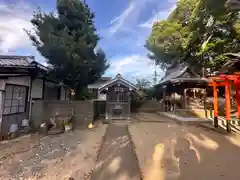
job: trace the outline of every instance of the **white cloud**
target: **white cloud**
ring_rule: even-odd
[[[111,20],[110,24],[111,26],[108,31],[109,31],[110,35],[114,35],[127,21],[129,16],[135,11],[136,7],[136,3],[137,2],[133,1],[131,2],[130,2],[126,9],[117,17],[115,17],[115,18]]]
[[[121,14],[117,17],[115,17],[115,18],[111,20],[110,24],[113,24],[117,22],[119,23],[117,24],[122,24],[126,19],[127,17],[135,7],[135,3],[133,1],[131,2],[130,2],[128,6],[122,13],[123,14]],[[119,20],[121,22],[118,22]]]
[[[32,26],[30,22],[31,16],[32,18],[33,7],[26,3],[23,3],[23,1],[18,2],[20,3],[14,4],[9,4],[2,2],[0,2],[0,53],[7,53],[12,50],[19,48],[31,47],[31,43],[23,28],[31,30]]]
[[[172,7],[163,11],[160,11],[156,13],[155,12],[151,18],[150,18],[145,22],[139,25],[140,27],[147,28],[152,28],[153,23],[158,20],[162,20],[167,18],[172,11],[176,8],[176,4],[175,3]]]
[[[133,26],[139,19],[139,17],[143,11],[144,10],[148,7],[148,4],[155,3],[159,3],[159,1],[157,0],[130,0],[130,2],[126,8],[124,9],[120,15],[112,19],[110,23],[111,27],[107,30],[110,35],[111,36],[118,32],[120,30],[126,29],[126,27],[131,26]],[[175,5],[174,6],[170,8],[165,10],[161,10],[158,12],[153,14],[153,16],[147,21],[140,26],[142,27],[148,27],[146,28],[152,27],[152,23],[154,20],[165,19],[168,15],[175,7]],[[166,0],[163,4],[176,4],[177,0]]]
[[[151,60],[149,60],[146,56],[136,55],[138,54],[133,54],[133,55],[125,57],[117,57],[112,59],[112,65],[111,63],[109,70],[105,74],[114,77],[117,73],[121,73],[124,77],[125,76],[131,80],[135,80],[137,78],[145,78],[151,80],[153,80],[152,79],[154,75],[155,67]],[[159,68],[158,67],[156,68],[158,76],[163,76],[163,71]]]
[[[136,23],[143,9],[146,8],[148,3],[152,3],[158,1],[156,0],[131,0],[127,7],[124,9],[120,15],[112,19],[110,23],[111,27],[107,31],[111,34],[109,35],[114,35],[118,31],[123,28],[127,28],[124,26],[130,25],[130,26]]]

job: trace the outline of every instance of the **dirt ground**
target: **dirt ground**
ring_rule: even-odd
[[[9,141],[0,142],[0,180],[39,180],[62,180],[72,178],[79,180],[83,180],[87,178],[89,173],[94,167],[98,150],[100,146],[103,135],[104,136],[107,126],[105,125],[97,125],[99,126],[92,130],[87,129],[81,130],[76,130],[59,135],[54,135],[42,137],[41,138],[37,135],[29,135]]]
[[[141,178],[139,165],[132,144],[128,129],[128,123],[113,123],[108,126],[107,132],[105,136],[105,140],[100,151],[99,157],[95,168],[92,175],[91,180],[140,180]]]
[[[240,150],[240,135],[236,134],[224,134],[195,125],[180,125],[166,117],[160,116],[153,114],[142,113],[133,116],[133,123],[129,124],[110,124],[107,129],[107,125],[100,125],[93,130],[84,129],[66,133],[60,135],[40,137],[37,135],[30,135],[19,138],[15,140],[0,142],[0,180],[68,180],[72,178],[75,180],[83,180],[89,178],[88,173],[93,171],[91,180],[111,179],[126,180],[130,179],[141,180],[139,166],[140,166],[144,180],[239,180],[240,158],[239,154]],[[102,138],[106,132],[105,140],[102,145],[96,164],[97,153],[100,148]],[[132,148],[132,140],[136,148]],[[135,157],[135,149],[137,157]]]
[[[233,134],[229,135],[218,133],[199,126],[187,125],[180,125],[165,117],[161,117],[154,114],[141,114],[141,118],[146,120],[143,122],[139,121],[129,126],[129,130],[136,148],[136,151],[141,169],[145,180],[211,180],[215,179],[222,180],[240,180],[240,158],[239,154],[240,150],[240,135]]]

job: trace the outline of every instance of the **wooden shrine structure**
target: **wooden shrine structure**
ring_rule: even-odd
[[[231,130],[231,97],[230,88],[232,84],[235,87],[237,107],[238,117],[240,120],[240,53],[229,53],[224,55],[230,58],[230,60],[226,62],[220,70],[213,76],[208,77],[212,81],[208,84],[213,87],[214,107],[214,125],[217,129],[218,125],[218,92],[217,88],[221,86],[225,87],[225,95],[226,111],[225,109],[226,127],[227,131],[230,132]]]
[[[173,111],[171,110],[176,108],[174,107],[169,108],[169,106],[175,106],[176,104],[176,93],[178,96],[178,98],[183,98],[178,101],[181,102],[181,107],[186,108],[187,108],[187,90],[196,88],[205,89],[208,85],[208,79],[200,77],[197,73],[195,73],[193,69],[192,69],[185,63],[179,63],[179,64],[168,67],[164,77],[161,79],[160,83],[155,86],[156,89],[161,92],[161,96],[163,101],[163,106],[164,111]],[[173,98],[168,99],[170,98],[173,93]]]
[[[136,93],[137,89],[136,86],[122,77],[121,74],[117,74],[117,76],[116,77],[100,87],[99,90],[100,93],[105,93],[106,95],[106,110],[105,119],[108,120],[126,120],[130,119],[131,109],[131,99],[132,95]]]

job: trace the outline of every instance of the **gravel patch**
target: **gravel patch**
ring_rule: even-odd
[[[59,135],[55,135],[40,137],[37,135],[29,135],[17,141],[13,142],[10,141],[5,143],[0,144],[0,148],[5,149],[0,154],[0,179],[19,180],[21,179],[26,180],[35,180],[33,179],[42,180],[62,180],[72,178],[79,180],[86,179],[95,165],[97,153],[102,142],[101,142],[106,130],[107,125],[97,125],[99,126],[91,130],[87,129],[81,130],[77,129],[72,132],[67,132]]]
[[[176,124],[167,118],[165,117],[160,117],[166,120],[163,122],[142,122],[129,125],[129,128],[132,138],[135,145],[137,154],[144,179],[151,180],[193,180],[191,179],[200,180],[211,180],[215,179],[222,180],[239,180],[240,156],[238,156],[240,145],[240,136],[235,134],[225,135],[202,128],[197,126],[183,125]],[[148,115],[150,120],[156,118],[156,115]]]

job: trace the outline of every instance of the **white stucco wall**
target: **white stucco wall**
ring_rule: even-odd
[[[6,82],[6,83],[18,85],[29,86],[30,88],[31,78],[28,76],[26,76],[21,77],[10,77],[4,81]]]
[[[31,83],[31,78],[28,76],[24,77],[10,77],[7,79],[0,80],[0,90],[5,90],[5,86],[7,83],[10,84],[21,85],[30,87]],[[42,98],[43,84],[43,80],[41,79],[35,79],[32,84],[32,89],[31,94],[32,98]],[[61,89],[61,100],[69,100],[68,94],[69,90],[69,88],[63,87]],[[45,81],[45,86],[48,87],[59,87],[59,85],[55,83],[47,81]],[[66,93],[66,97],[65,95]]]
[[[0,91],[0,129],[1,127],[2,121],[3,107],[3,100],[4,92],[2,91]],[[1,132],[1,128],[0,130]]]
[[[70,100],[69,96],[70,90],[70,88],[66,88],[66,100]]]
[[[3,104],[3,98],[4,94],[3,90],[5,90],[5,80],[0,80],[0,127],[1,129],[2,118]]]
[[[0,90],[5,90],[5,80],[0,80]]]
[[[45,81],[45,85],[49,87],[58,87],[58,84],[48,81]]]
[[[30,76],[24,76],[22,77],[10,77],[7,79],[5,81],[6,84],[12,84],[17,85],[28,86],[30,89],[31,80]],[[28,100],[30,100],[30,97],[28,93]]]
[[[105,100],[106,100],[106,94],[98,92],[98,99]]]
[[[65,95],[66,91],[65,87],[61,87],[61,95],[60,100],[66,100],[65,97],[66,93]]]
[[[32,93],[31,91],[32,98],[42,98],[43,84],[43,80],[41,79],[35,79],[32,84]]]

